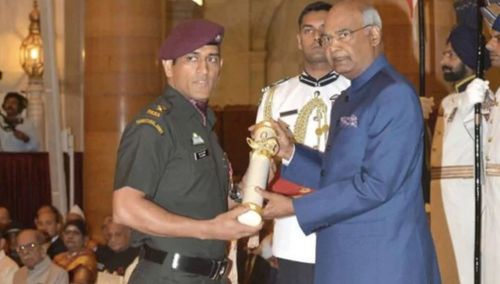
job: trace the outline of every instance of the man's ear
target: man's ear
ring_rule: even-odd
[[[172,77],[173,73],[173,60],[162,60],[162,64],[166,75],[168,79],[169,78]]]
[[[375,47],[381,44],[382,32],[379,26],[371,26],[369,30],[369,34],[370,44],[374,47]]]
[[[296,35],[297,41],[297,45],[299,50],[303,50],[302,44],[300,36],[300,34],[298,34]]]

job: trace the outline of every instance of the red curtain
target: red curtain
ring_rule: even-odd
[[[0,153],[0,205],[8,208],[11,214],[12,219],[21,223],[25,226],[32,227],[36,211],[42,204],[51,204],[51,192],[48,153]],[[82,153],[75,153],[75,199],[76,203],[82,206]],[[65,168],[67,174],[68,172],[68,160],[65,154]],[[66,179],[67,187],[69,187],[68,173]]]

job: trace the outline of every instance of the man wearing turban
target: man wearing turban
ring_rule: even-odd
[[[475,209],[474,186],[474,142],[464,125],[467,119],[460,110],[462,100],[466,97],[465,88],[474,80],[477,61],[477,30],[464,26],[459,25],[452,30],[448,38],[442,59],[440,63],[445,81],[453,84],[453,92],[444,98],[441,104],[437,120],[432,143],[431,160],[431,219],[431,226],[434,237],[442,278],[453,283],[474,283],[474,223]],[[484,61],[485,70],[491,65],[487,54]]]

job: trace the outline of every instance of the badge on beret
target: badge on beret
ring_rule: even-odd
[[[215,37],[214,41],[217,43],[220,43],[222,40],[222,36],[223,35],[219,34]]]

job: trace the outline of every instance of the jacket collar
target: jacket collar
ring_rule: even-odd
[[[318,87],[327,85],[337,80],[339,76],[336,72],[332,71],[324,76],[318,79],[315,78],[310,75],[305,71],[303,71],[301,75],[299,77],[299,81],[307,85],[314,87]]]

